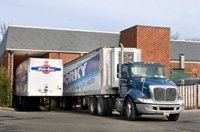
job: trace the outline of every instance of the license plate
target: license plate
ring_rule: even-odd
[[[164,112],[163,115],[168,116],[170,115],[170,112]]]

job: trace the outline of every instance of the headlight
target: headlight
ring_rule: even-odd
[[[146,99],[138,98],[138,102],[143,103],[155,103],[150,99]]]

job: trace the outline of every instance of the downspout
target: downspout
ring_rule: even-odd
[[[14,51],[10,51],[10,73],[11,85],[10,83],[11,89],[11,94],[10,107],[13,107],[13,90],[14,90],[13,86],[13,82],[14,78],[13,80],[14,76],[13,74],[14,72]]]

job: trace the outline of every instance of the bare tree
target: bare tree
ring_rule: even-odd
[[[0,26],[0,32],[1,36],[0,37],[0,41],[1,41],[5,34],[8,26],[9,25],[5,23],[1,23]]]
[[[178,32],[172,34],[171,32],[170,38],[173,40],[177,40],[181,37],[180,36]]]
[[[200,41],[200,37],[194,37],[192,38],[185,38],[186,41]]]
[[[170,37],[172,40],[176,40],[180,39],[180,35],[179,32],[175,32],[171,31],[170,33]],[[189,38],[186,38],[183,40],[188,41],[200,41],[200,37],[193,37]]]

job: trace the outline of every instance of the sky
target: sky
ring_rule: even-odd
[[[119,32],[125,29],[136,25],[159,26],[166,27],[170,27],[172,35],[178,33],[179,39],[194,38],[200,38],[200,0],[0,0],[0,23],[5,23],[13,25],[30,26],[56,28],[88,30],[100,31],[113,32]]]

